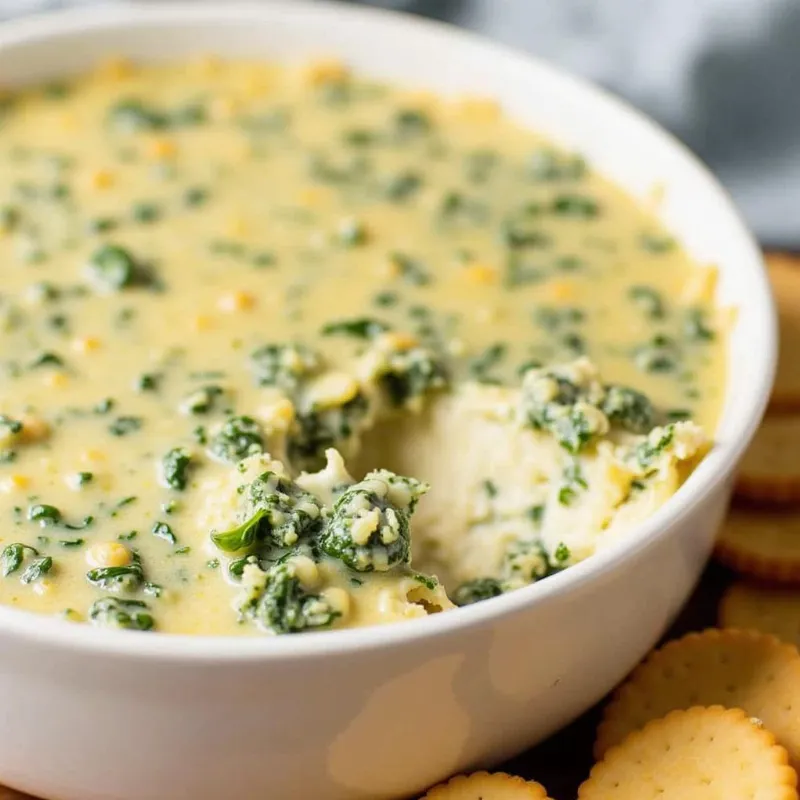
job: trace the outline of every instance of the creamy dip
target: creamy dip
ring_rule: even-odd
[[[279,633],[390,622],[467,604],[534,582],[584,559],[652,512],[671,495],[703,452],[720,410],[724,381],[724,329],[713,301],[715,271],[692,263],[651,214],[569,154],[508,121],[491,100],[447,100],[369,82],[328,61],[295,68],[205,59],[175,66],[141,67],[114,61],[85,76],[0,97],[0,336],[0,529],[0,603],[98,625],[199,634]]]

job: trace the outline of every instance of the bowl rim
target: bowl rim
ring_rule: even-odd
[[[747,298],[757,311],[755,327],[761,327],[763,349],[755,361],[738,405],[744,404],[745,412],[723,441],[717,443],[680,488],[665,504],[619,541],[545,581],[466,608],[396,624],[317,632],[307,636],[215,636],[104,630],[0,604],[0,635],[9,635],[32,644],[97,655],[193,662],[270,661],[337,655],[403,646],[410,642],[452,636],[588,587],[657,543],[729,477],[753,435],[768,402],[777,356],[777,319],[770,286],[758,246],[720,183],[689,149],[645,115],[603,89],[525,53],[452,25],[381,8],[345,5],[327,0],[271,0],[259,3],[242,0],[207,5],[181,0],[150,5],[136,3],[114,6],[79,7],[36,14],[1,23],[0,50],[85,31],[100,31],[108,27],[157,25],[184,22],[211,24],[219,20],[265,22],[274,13],[329,15],[348,25],[361,21],[389,23],[402,37],[420,32],[439,37],[443,47],[460,42],[474,48],[481,58],[493,58],[540,74],[557,86],[602,104],[625,123],[647,133],[660,149],[673,151],[712,192],[718,205],[724,208],[745,248],[741,258],[756,273],[753,278],[759,290]]]

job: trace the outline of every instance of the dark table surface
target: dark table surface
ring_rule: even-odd
[[[541,782],[554,800],[575,800],[578,786],[588,775],[593,763],[592,750],[595,732],[605,700],[566,728],[535,748],[502,765],[504,771]],[[666,636],[665,641],[682,635],[690,631],[702,630],[716,625],[717,605],[722,592],[732,579],[727,571],[712,563],[708,568],[691,598]]]

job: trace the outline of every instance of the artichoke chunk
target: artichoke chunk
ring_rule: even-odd
[[[336,502],[331,518],[320,536],[319,543],[325,553],[344,562],[349,567],[359,572],[386,571],[400,564],[408,564],[410,559],[410,518],[419,499],[428,489],[428,485],[414,479],[400,476],[386,470],[379,470],[370,473],[361,481],[346,489]]]

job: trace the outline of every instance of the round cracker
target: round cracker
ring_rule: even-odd
[[[766,254],[769,275],[775,296],[779,319],[780,348],[775,382],[769,408],[783,411],[800,410],[800,257],[783,254]]]
[[[774,636],[753,631],[709,629],[701,633],[693,633],[668,643],[654,652],[636,668],[605,708],[595,744],[595,756],[600,759],[609,748],[620,743],[632,732],[675,709],[716,705],[743,709],[748,715],[760,719],[788,752],[793,764],[800,765],[800,654],[795,647],[780,641]]]
[[[714,798],[729,800],[750,800],[757,797],[766,800],[797,800],[797,776],[788,763],[787,751],[777,744],[773,735],[741,710],[713,706],[674,711],[663,718],[652,720],[641,730],[631,733],[622,744],[610,749],[603,760],[594,766],[589,777],[579,788],[578,800],[706,800]]]
[[[724,627],[755,630],[774,635],[783,641],[800,647],[800,591],[786,588],[773,588],[742,582],[738,582],[730,586],[721,599],[718,614],[719,624]]]
[[[737,572],[763,580],[791,584],[800,584],[800,512],[796,511],[781,513],[759,510],[736,509],[728,517],[723,525],[715,546],[715,555],[718,560]]]
[[[796,456],[800,450],[800,416],[771,416],[764,419],[742,460],[736,484],[736,495],[755,501],[778,504],[797,503],[800,499],[800,459]]]
[[[421,800],[490,800],[548,800],[547,792],[540,783],[526,781],[521,777],[509,775],[501,772],[493,773],[483,771],[465,775],[455,776],[445,783],[434,786]]]

